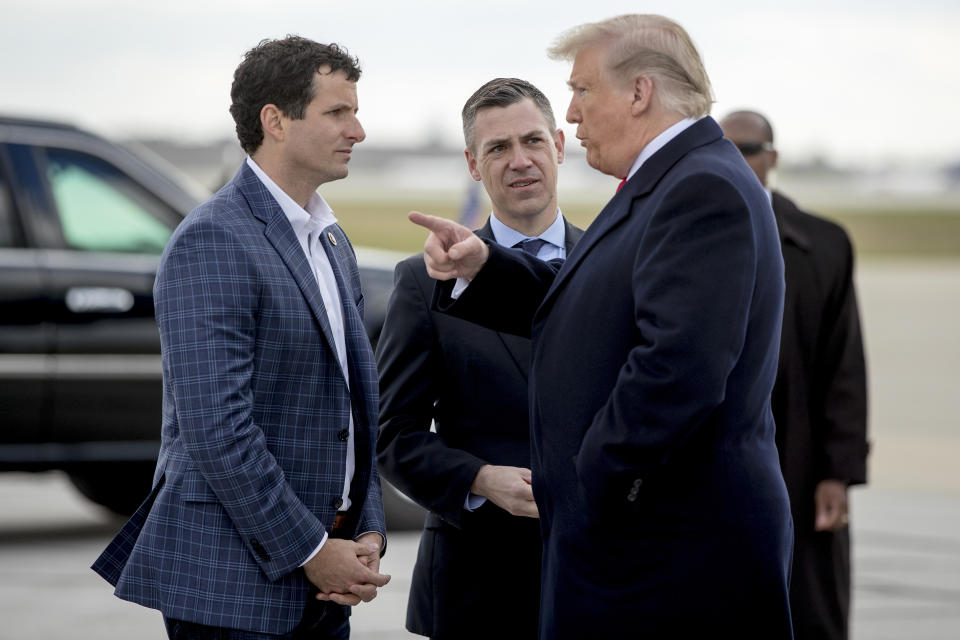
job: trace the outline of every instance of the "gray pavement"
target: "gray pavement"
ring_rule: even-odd
[[[165,638],[159,613],[113,598],[110,587],[87,568],[121,523],[83,500],[60,473],[36,475],[10,474],[0,476],[0,504],[4,505],[0,525],[0,640],[42,639],[159,640]],[[862,489],[853,494],[854,582],[853,640],[954,640],[960,637],[960,496],[908,490]],[[374,602],[355,608],[352,623],[356,640],[407,640],[418,637],[403,631],[402,624],[419,533],[392,533],[383,566],[394,578]]]
[[[854,493],[852,522],[854,576],[852,632],[854,640],[955,640],[960,638],[960,496],[903,490],[864,489]]]
[[[868,262],[859,267],[858,280],[870,368],[872,457],[870,486],[853,490],[851,519],[854,548],[853,640],[957,640],[960,636],[960,404],[958,363],[960,359],[960,261],[914,261]],[[87,568],[121,523],[79,497],[61,473],[0,475],[0,640],[42,639],[159,640],[165,637],[159,613],[114,598],[108,585]],[[383,566],[394,578],[375,601],[356,608],[352,621],[356,640],[395,640],[417,638],[402,630],[409,580],[419,538],[417,533],[392,533]]]
[[[88,568],[122,523],[99,508],[87,502],[73,488],[64,474],[52,472],[41,474],[0,474],[0,609],[0,640],[161,640],[166,638],[158,612],[114,598],[110,586]],[[394,575],[391,582],[374,602],[354,608],[353,638],[360,640],[399,640],[419,637],[402,631],[410,573],[415,557],[420,533],[391,533],[388,553],[383,562],[383,570]]]

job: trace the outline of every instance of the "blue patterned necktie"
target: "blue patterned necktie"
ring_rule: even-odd
[[[519,248],[525,253],[537,257],[538,254],[542,246],[548,242],[539,238],[529,238],[515,244],[512,248]]]

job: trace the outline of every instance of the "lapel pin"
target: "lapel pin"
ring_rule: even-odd
[[[327,231],[327,236],[332,245],[336,246],[337,242],[332,232]]]

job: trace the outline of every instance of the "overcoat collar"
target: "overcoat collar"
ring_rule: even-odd
[[[647,160],[614,196],[601,211],[570,254],[554,281],[537,313],[538,318],[544,313],[559,289],[563,287],[573,271],[600,239],[613,229],[621,220],[630,214],[632,202],[649,194],[671,168],[692,150],[722,138],[722,130],[712,117],[707,116],[684,130]]]
[[[806,252],[810,251],[811,241],[806,232],[794,222],[792,214],[799,211],[795,204],[787,197],[776,191],[771,192],[771,203],[775,216],[781,240],[794,245]]]

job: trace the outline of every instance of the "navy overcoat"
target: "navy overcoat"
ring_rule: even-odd
[[[776,373],[784,291],[784,272],[776,225],[767,196],[751,171],[711,117],[691,125],[648,159],[599,214],[559,270],[491,244],[489,260],[457,302],[449,302],[448,285],[437,287],[435,303],[449,312],[495,328],[533,337],[530,389],[533,485],[540,513],[544,543],[540,638],[630,637],[671,638],[726,637],[768,639],[791,637],[788,589],[792,544],[791,516],[777,455],[770,399]]]

